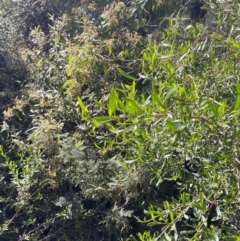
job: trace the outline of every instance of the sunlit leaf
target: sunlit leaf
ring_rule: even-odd
[[[86,119],[88,116],[88,109],[84,104],[81,98],[82,97],[79,97],[77,98],[79,106],[81,110],[81,115],[83,119]]]
[[[136,114],[140,114],[138,115],[144,114],[144,110],[138,105],[138,103],[133,100],[129,98],[124,99],[126,100],[126,111],[129,113]]]
[[[109,116],[112,116],[115,112],[117,108],[118,100],[118,96],[115,89],[114,88],[111,92],[109,99],[108,108],[108,112]]]

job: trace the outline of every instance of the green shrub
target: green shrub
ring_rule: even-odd
[[[186,22],[181,16],[180,1],[112,1],[106,2],[85,0],[80,7],[77,2],[51,1],[47,3],[27,1],[26,7],[36,4],[35,11],[27,14],[27,7],[20,12],[19,6],[10,5],[16,14],[7,19],[11,24],[11,40],[18,31],[14,27],[18,15],[23,24],[19,31],[26,31],[21,45],[15,45],[27,71],[16,99],[14,94],[10,107],[3,108],[1,134],[0,165],[1,178],[0,187],[0,240],[90,240],[239,240],[239,126],[240,86],[238,82],[239,66],[238,10],[234,4],[228,4],[229,11],[223,11],[222,5],[214,1],[205,3],[209,13],[202,20]],[[9,90],[10,84],[2,81],[3,87]],[[41,15],[49,17],[42,22]],[[4,13],[8,10],[4,1]],[[36,16],[36,22],[28,21]],[[51,11],[45,11],[47,5]]]

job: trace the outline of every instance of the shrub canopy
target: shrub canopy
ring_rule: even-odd
[[[159,1],[155,0],[107,1],[90,0],[74,1],[55,1],[9,0],[0,2],[0,113],[1,125],[0,148],[0,240],[31,240],[66,241],[119,240],[123,241],[184,240],[240,240],[239,193],[239,122],[240,100],[239,65],[239,7],[237,3],[225,1]]]

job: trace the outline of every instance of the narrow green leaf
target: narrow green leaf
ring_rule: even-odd
[[[225,114],[227,106],[225,102],[220,102],[218,109],[218,114],[219,116],[223,116]]]
[[[229,241],[240,241],[240,235],[236,236],[229,236],[224,238],[224,240]]]
[[[168,119],[166,122],[167,125],[171,131],[175,133],[176,131],[177,133],[177,129],[171,120]]]
[[[195,230],[188,230],[186,231],[180,231],[180,234],[183,235],[192,234],[196,232]]]
[[[97,116],[99,117],[94,117],[93,120],[95,121],[99,124],[100,124],[113,120],[117,119],[116,118],[109,116]]]
[[[77,81],[74,79],[70,79],[66,81],[65,82],[62,86],[63,89],[75,83]]]
[[[236,92],[237,96],[234,109],[236,110],[237,109],[240,107],[240,83],[237,83],[236,86]]]
[[[152,100],[159,106],[157,107],[161,107],[160,110],[161,111],[165,110],[164,109],[164,106],[162,102],[156,92],[155,88],[153,87],[151,94]]]
[[[150,222],[146,225],[150,227],[160,225],[160,223],[155,221],[154,222]]]
[[[82,97],[78,97],[77,99],[78,101],[79,107],[80,105],[81,112],[81,116],[84,120],[85,119],[88,117],[88,110],[86,106],[84,104],[81,98]]]
[[[134,100],[128,98],[124,99],[126,100],[126,111],[127,111],[132,114],[144,114],[144,112],[140,106],[139,106]]]
[[[117,68],[120,74],[128,79],[132,80],[136,80],[136,78],[130,75],[120,68]]]
[[[128,165],[125,165],[127,164],[121,161],[119,161],[119,163],[124,170],[128,170],[128,168],[129,170]]]
[[[164,201],[164,206],[168,211],[170,209],[170,205],[168,201]]]
[[[174,215],[172,211],[169,211],[170,219],[173,224],[174,222]]]
[[[118,97],[117,93],[115,89],[114,88],[111,92],[108,105],[108,112],[109,116],[112,116],[115,112],[117,108],[118,98]]]
[[[219,114],[218,110],[218,106],[216,104],[210,103],[209,104],[208,108],[209,106],[209,111],[210,109],[216,118],[218,117],[218,112]]]
[[[199,195],[200,203],[203,207],[204,204],[204,201],[203,194],[201,193]]]
[[[183,205],[187,204],[186,203],[186,193],[184,191],[181,196]]]
[[[157,213],[159,217],[159,220],[164,221],[162,222],[168,223],[168,220],[159,210],[158,213]]]
[[[177,92],[178,88],[178,84],[177,86],[173,87],[167,94],[164,100],[164,104],[168,103],[167,102],[174,93]]]
[[[134,159],[132,160],[125,160],[124,163],[129,164],[136,162],[136,160]]]
[[[206,211],[206,207],[204,206],[200,203],[197,203],[193,204],[193,206],[200,210]]]

